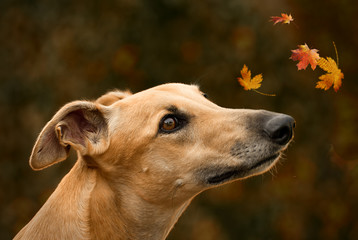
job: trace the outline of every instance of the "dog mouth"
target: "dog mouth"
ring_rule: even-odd
[[[210,185],[216,185],[224,183],[231,180],[247,177],[256,173],[254,172],[260,171],[264,171],[268,169],[271,165],[280,155],[280,153],[276,153],[274,154],[258,161],[253,165],[247,165],[235,167],[225,167],[220,169],[220,168],[202,170],[202,174],[206,174],[204,175],[209,176],[211,177],[206,177],[206,183]]]

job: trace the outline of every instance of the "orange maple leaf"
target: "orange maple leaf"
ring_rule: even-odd
[[[290,50],[292,51],[292,54],[290,58],[291,59],[294,61],[299,61],[298,65],[297,63],[298,70],[306,69],[309,64],[311,65],[312,70],[316,70],[315,69],[317,65],[317,62],[320,58],[317,49],[311,49],[305,44],[303,45],[298,45],[299,48],[294,50]]]
[[[289,24],[294,20],[291,14],[290,15],[283,13],[281,13],[281,17],[277,16],[272,16],[270,21],[273,21],[274,23],[274,25],[281,22],[285,24]]]
[[[240,72],[242,77],[239,77],[237,78],[239,83],[244,87],[244,90],[252,90],[260,94],[268,96],[276,96],[273,94],[268,94],[257,91],[256,89],[258,89],[261,85],[262,79],[263,81],[262,74],[259,74],[251,78],[251,72],[245,64]]]
[[[251,80],[251,71],[249,70],[248,69],[246,65],[244,65],[241,71],[241,74],[242,78],[240,77],[237,78],[239,82],[244,88],[246,90],[250,90],[257,89],[261,86],[262,78],[262,74],[257,75],[253,78]]]
[[[338,67],[337,63],[331,58],[327,56],[326,60],[325,58],[320,58],[318,61],[318,66],[327,72],[327,74],[322,75],[318,78],[322,81],[317,82],[316,88],[327,90],[333,85],[333,87],[336,93],[341,86],[344,75]]]

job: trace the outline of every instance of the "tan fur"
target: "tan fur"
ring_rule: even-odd
[[[165,239],[175,223],[194,197],[204,190],[228,182],[259,174],[266,171],[276,163],[278,154],[270,162],[250,168],[260,160],[281,152],[287,144],[280,146],[272,143],[260,135],[257,124],[278,114],[259,110],[238,110],[222,108],[204,98],[198,87],[182,84],[166,84],[132,95],[128,92],[115,91],[102,96],[96,102],[84,101],[71,102],[60,109],[39,135],[30,159],[32,169],[39,170],[66,159],[70,148],[78,152],[78,160],[73,168],[63,179],[53,194],[35,216],[18,234],[14,239],[161,239]],[[184,128],[172,133],[164,133],[158,130],[162,117],[176,109],[185,115],[186,121]],[[245,169],[236,177],[222,183],[209,184],[209,178],[227,169]]]

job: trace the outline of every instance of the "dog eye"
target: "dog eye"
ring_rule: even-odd
[[[159,131],[163,133],[171,133],[176,131],[180,129],[184,126],[187,121],[186,122],[185,118],[179,117],[172,114],[164,116],[160,122]]]
[[[169,117],[167,118],[163,121],[163,125],[162,128],[167,131],[171,131],[172,130],[177,126],[177,122],[178,122],[176,118]]]
[[[163,122],[161,128],[162,126],[162,130],[169,131],[171,131],[176,128],[178,121],[175,117],[167,117]]]
[[[208,94],[204,93],[201,94],[206,98],[209,99],[209,98]]]

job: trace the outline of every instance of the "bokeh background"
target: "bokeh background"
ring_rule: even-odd
[[[120,0],[98,1],[0,0],[0,239],[10,239],[32,218],[74,163],[74,158],[40,172],[33,172],[28,165],[28,158],[38,133],[61,105],[76,99],[94,99],[112,88],[130,89],[134,92],[166,82],[196,83],[214,102],[226,107],[264,109],[290,114],[295,117],[297,124],[294,141],[287,151],[285,159],[270,173],[208,191],[198,196],[181,218],[169,236],[169,240],[254,239],[358,239],[358,75],[357,66],[358,44],[358,2],[353,0],[200,0]],[[297,45],[306,43],[312,48],[318,48],[321,56],[329,56],[336,59],[332,41],[337,44],[340,67],[345,75],[341,89],[336,94],[332,89],[325,91],[315,89],[316,82],[323,71],[319,69],[298,71],[295,62],[289,59],[291,52]],[[275,93],[276,97],[263,96],[251,91],[244,91],[236,79],[245,63],[255,74],[263,73],[262,92]],[[295,24],[285,25],[269,23],[270,16],[278,15],[282,12],[292,13]]]

